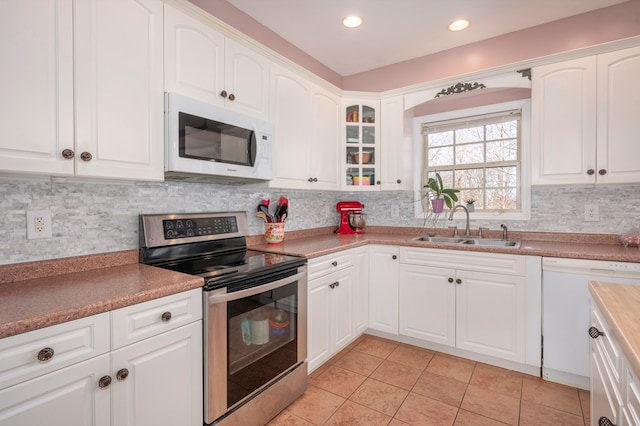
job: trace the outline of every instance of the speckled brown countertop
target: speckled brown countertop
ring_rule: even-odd
[[[21,264],[0,266],[0,275],[5,282],[0,283],[0,338],[14,335],[112,310],[203,286],[204,282],[202,278],[166,270],[137,263],[137,257],[134,257],[136,263],[119,263],[112,258],[120,256],[120,262],[132,259],[129,253],[97,255],[40,262],[30,262]],[[52,276],[42,276],[47,270],[42,265],[47,265]],[[21,280],[14,279],[19,277],[30,278]],[[70,270],[78,272],[62,273]]]
[[[118,252],[0,266],[0,338],[17,334],[138,303],[202,286],[202,278],[138,264],[137,249]],[[440,235],[446,235],[442,229],[379,227],[371,226],[364,235],[335,235],[333,227],[287,232],[284,243],[277,245],[266,245],[262,236],[248,237],[249,247],[253,249],[301,256],[312,258],[368,244],[383,244],[474,251],[482,251],[542,256],[640,262],[640,249],[621,247],[614,235],[588,234],[569,234],[509,232],[509,238],[522,240],[520,248],[485,247],[437,244],[411,241],[413,237],[433,231]],[[500,238],[500,231],[486,231],[485,236],[489,238]]]
[[[432,243],[411,241],[415,237],[433,231],[440,235],[450,236],[451,232],[444,234],[442,229],[375,227],[369,227],[364,235],[337,235],[326,228],[319,230],[287,233],[283,242],[277,245],[267,245],[261,237],[252,238],[249,242],[252,249],[312,258],[368,244],[384,244],[404,246],[437,248],[468,251],[479,251],[551,257],[558,257],[627,262],[640,262],[640,249],[633,247],[626,248],[618,243],[617,236],[605,234],[571,234],[520,232],[509,232],[509,239],[521,240],[520,248]],[[501,231],[486,231],[484,235],[488,238],[501,238]]]
[[[595,303],[600,309],[620,346],[630,366],[636,374],[640,376],[640,286],[629,285],[592,281],[589,287]]]

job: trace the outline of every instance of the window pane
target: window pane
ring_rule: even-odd
[[[474,188],[482,188],[484,185],[483,173],[483,169],[468,169],[466,170],[460,170],[456,171],[456,182],[455,187],[459,189]]]
[[[486,144],[487,156],[487,162],[508,161],[516,161],[518,156],[517,149],[517,140],[505,140],[503,141],[489,142]]]
[[[469,144],[465,145],[456,146],[456,164],[469,164],[480,163],[484,162],[484,144]]]
[[[429,167],[442,166],[446,166],[453,165],[453,147],[452,146],[448,147],[438,148],[429,149],[428,154],[428,163]]]
[[[442,132],[430,134],[428,136],[428,144],[430,147],[434,147],[448,145],[453,145],[453,131],[448,131],[446,132]]]
[[[516,138],[518,131],[518,124],[517,120],[502,123],[492,124],[486,126],[487,140],[503,139],[510,138]]]
[[[442,179],[444,188],[453,188],[453,171],[438,171]],[[428,174],[428,178],[435,178],[435,172],[432,172]]]
[[[484,209],[484,191],[480,189],[476,189],[472,190],[468,188],[467,190],[463,190],[459,193],[460,199],[460,204],[466,204],[466,201],[470,199],[474,199],[475,201],[474,205],[476,210]]]
[[[512,210],[517,209],[517,203],[516,188],[505,188],[503,189],[491,189],[486,191],[486,209],[495,210]]]
[[[515,166],[510,167],[504,167],[490,168],[486,169],[486,186],[495,188],[508,187],[517,187],[517,170]]]
[[[462,143],[482,141],[484,140],[484,126],[477,126],[479,127],[474,127],[463,129],[456,130],[455,133],[456,143]]]

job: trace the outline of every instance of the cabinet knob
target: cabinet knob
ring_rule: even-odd
[[[448,280],[449,283],[453,283],[454,281],[455,280],[451,277],[449,277]]]
[[[61,154],[64,159],[70,159],[74,158],[75,154],[75,153],[73,150],[69,149],[64,149]]]
[[[110,376],[106,375],[107,376],[104,376],[99,379],[98,386],[101,389],[107,389],[110,385],[112,381],[112,379]]]
[[[381,183],[381,181],[377,180],[376,183],[376,185],[380,185]]]
[[[616,426],[613,422],[606,417],[604,416],[603,416],[599,418],[598,422],[598,426]]]
[[[401,179],[397,179],[396,182],[397,184],[401,184],[402,182],[402,180]]]
[[[234,101],[235,99],[235,95],[233,94],[229,94],[228,98],[230,101]]]
[[[122,381],[126,380],[129,374],[129,370],[125,368],[121,368],[116,374],[116,378],[118,381]]]
[[[53,358],[54,354],[54,349],[49,347],[45,347],[38,352],[37,357],[38,361],[42,363],[48,362],[49,361]]]
[[[310,177],[309,179],[308,177],[308,182],[316,182],[319,180],[315,177]]]
[[[392,259],[395,260],[397,259],[397,255],[393,254],[395,255],[392,255]]]
[[[80,157],[83,161],[87,162],[92,160],[92,154],[88,152],[82,152]]]
[[[595,170],[593,169],[588,169],[587,172],[588,176],[589,174],[590,176],[595,174]]]
[[[334,288],[339,286],[339,282],[337,281],[333,283],[328,286],[332,289],[334,289]]]
[[[455,280],[456,282],[456,284],[461,284],[462,282],[463,281],[459,278]]]
[[[593,326],[589,328],[588,332],[590,337],[594,339],[599,338],[597,337],[602,336],[605,334],[596,328],[596,327]]]
[[[168,322],[171,320],[172,316],[171,312],[167,311],[168,312],[164,312],[161,316],[162,321],[164,322]]]
[[[338,263],[337,261],[333,261],[332,263],[331,261],[331,265],[334,267],[337,267]]]
[[[228,93],[224,90],[220,92],[220,96],[224,98],[226,98],[228,95]]]
[[[597,172],[601,175],[605,175],[607,172],[607,170],[605,169],[601,169]]]

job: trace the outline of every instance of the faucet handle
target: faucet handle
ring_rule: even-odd
[[[489,230],[489,228],[487,227],[479,227],[479,231],[478,236],[480,239],[483,238],[484,238],[483,231],[485,230]]]
[[[457,226],[448,226],[449,229],[453,229],[453,237],[457,237],[458,235],[458,233]]]

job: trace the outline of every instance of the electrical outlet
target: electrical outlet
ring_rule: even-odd
[[[599,205],[597,204],[585,204],[585,215],[584,220],[590,222],[588,221],[594,222],[599,221]]]
[[[52,238],[52,227],[51,210],[39,210],[37,211],[27,211],[27,239],[33,239]]]

